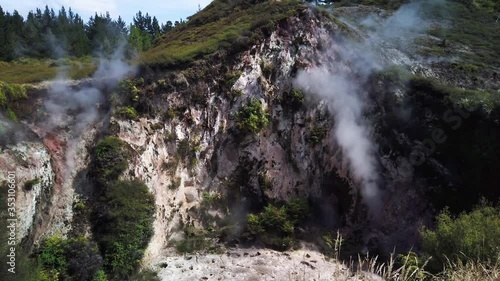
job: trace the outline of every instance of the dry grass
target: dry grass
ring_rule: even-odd
[[[425,268],[430,258],[422,262],[411,252],[406,255],[402,260],[404,261],[402,265],[396,265],[396,259],[392,253],[388,262],[380,262],[377,256],[371,258],[368,254],[364,256],[358,255],[357,259],[348,262],[339,260],[343,239],[338,232],[336,239],[328,243],[332,251],[333,259],[341,265],[337,267],[332,280],[377,280],[400,281],[412,281],[419,280],[442,281],[500,281],[500,256],[496,261],[490,262],[479,261],[468,259],[465,263],[459,260],[453,262],[449,260],[443,271],[435,275],[425,270]],[[289,279],[293,281],[299,279]]]
[[[462,281],[500,281],[500,258],[495,262],[491,262],[487,263],[474,260],[470,259],[465,263],[459,260],[452,262],[449,260],[443,272],[438,276],[434,279],[437,280]]]

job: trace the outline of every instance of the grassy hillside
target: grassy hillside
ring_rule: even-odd
[[[161,38],[154,47],[141,55],[140,60],[143,65],[158,66],[176,66],[209,56],[222,49],[231,52],[237,52],[242,50],[270,34],[278,21],[295,14],[304,7],[302,1],[296,0],[270,1],[255,0],[231,1],[215,0],[202,11],[192,16],[187,23],[171,31]]]
[[[431,42],[421,39],[418,43],[424,47],[421,51],[421,54],[427,57],[441,57],[449,59],[459,59],[464,62],[478,67],[491,66],[500,67],[500,1],[490,0],[449,0],[445,3],[437,1],[425,0],[427,2],[421,10],[421,16],[430,21],[445,23],[444,25],[438,25],[434,24],[427,32],[432,35],[441,40],[441,43]],[[408,0],[342,0],[333,4],[336,6],[348,6],[360,4],[367,5],[371,5],[390,10],[396,10],[402,5],[409,2]]]
[[[54,60],[48,59],[44,60],[32,59],[26,58],[10,62],[0,61],[0,81],[8,83],[33,83],[54,79],[58,73],[66,72],[71,79],[79,79],[91,76],[96,69],[96,65],[90,57],[84,57],[86,58],[74,59],[66,59]]]
[[[445,10],[442,6],[437,6],[433,9],[429,9],[427,12],[431,18],[436,18],[451,23],[450,28],[439,27],[435,27],[429,30],[428,33],[442,39],[442,44],[430,46],[424,51],[432,56],[453,57],[459,57],[464,62],[478,66],[500,66],[500,22],[496,21],[500,14],[500,10],[494,10],[492,4],[487,6],[488,1],[483,1],[483,5],[476,3],[482,1],[464,1],[452,1],[457,3],[448,3]]]

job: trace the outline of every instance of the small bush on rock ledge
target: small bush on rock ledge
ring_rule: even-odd
[[[280,250],[284,250],[288,249],[294,244],[295,240],[294,235],[296,226],[301,222],[309,215],[310,211],[309,205],[307,201],[303,199],[293,199],[281,206],[270,204],[265,207],[263,211],[257,214],[249,214],[247,218],[247,229],[251,236],[268,246]]]
[[[121,173],[126,169],[129,156],[129,153],[124,142],[118,138],[114,137],[106,137],[97,144],[93,159],[93,171],[95,174],[95,181],[101,185],[105,185],[116,180]]]
[[[126,107],[121,107],[117,108],[115,112],[115,116],[116,116],[123,119],[129,120],[133,120],[137,118],[138,116],[137,112],[133,107],[129,106],[124,106]]]
[[[261,103],[256,99],[252,99],[249,104],[240,109],[236,114],[237,118],[237,126],[240,131],[248,133],[256,134],[262,129],[269,124],[268,114],[264,110]]]

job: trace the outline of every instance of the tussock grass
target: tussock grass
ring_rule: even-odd
[[[439,280],[460,281],[475,281],[479,280],[490,281],[496,281],[500,280],[500,259],[494,262],[490,262],[486,263],[469,259],[466,263],[458,259],[454,262],[448,260],[448,262],[443,273],[436,277],[438,281]]]
[[[424,280],[435,281],[496,281],[500,280],[500,257],[493,261],[486,261],[474,260],[469,258],[452,260],[448,259],[442,271],[436,274],[433,274],[426,270],[427,264],[433,257],[429,257],[425,260],[420,260],[418,256],[411,251],[405,255],[397,255],[391,254],[388,261],[380,261],[379,256],[361,255],[347,261],[340,260],[340,256],[343,239],[338,231],[336,238],[332,238],[324,237],[326,243],[331,250],[331,257],[342,265],[337,267],[332,280],[373,280],[406,281]]]

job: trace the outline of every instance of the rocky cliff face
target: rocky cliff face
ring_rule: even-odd
[[[400,173],[402,157],[381,153],[379,170],[383,179],[383,207],[379,225],[371,223],[365,205],[361,203],[358,185],[350,170],[348,161],[334,136],[335,119],[329,111],[328,101],[306,93],[305,102],[294,105],[290,94],[295,89],[294,82],[298,68],[312,68],[332,61],[345,72],[355,75],[357,70],[348,57],[342,58],[342,39],[335,40],[331,35],[346,26],[323,21],[309,11],[300,18],[292,18],[280,25],[268,40],[244,53],[228,65],[222,60],[215,59],[210,66],[203,63],[179,73],[148,77],[143,88],[142,106],[149,115],[138,120],[111,120],[111,132],[131,145],[137,153],[125,175],[142,179],[156,196],[158,206],[155,233],[146,255],[146,261],[158,256],[176,240],[182,238],[185,224],[203,228],[208,223],[199,211],[206,195],[232,197],[235,189],[243,195],[228,206],[234,213],[251,211],[270,200],[286,200],[296,197],[309,198],[316,208],[319,225],[326,227],[345,227],[346,232],[362,231],[365,240],[358,243],[367,250],[382,249],[387,245],[397,245],[402,249],[409,249],[415,242],[419,221],[428,220],[430,213],[421,191],[426,184]],[[271,124],[257,134],[241,134],[237,127],[237,111],[253,99],[259,100],[270,116]],[[188,144],[187,150],[195,149],[187,158],[179,159],[179,143]],[[410,61],[405,54],[395,51],[387,56],[393,59],[399,55],[399,61]],[[220,73],[237,74],[228,86]],[[214,216],[224,217],[225,213],[216,209],[211,211]],[[160,118],[169,110],[175,110],[175,116]],[[199,73],[209,73],[204,77],[198,77]]]
[[[67,235],[75,227],[74,207],[82,198],[92,200],[92,184],[86,177],[89,161],[89,152],[101,132],[117,136],[131,147],[134,153],[123,178],[137,178],[144,181],[156,198],[156,212],[153,237],[147,249],[144,263],[149,264],[170,253],[173,242],[183,239],[185,225],[201,228],[215,227],[223,218],[244,221],[245,213],[258,209],[271,200],[287,200],[297,197],[308,198],[315,217],[304,231],[313,233],[315,229],[341,229],[344,234],[353,238],[355,251],[391,252],[395,246],[400,251],[407,251],[417,242],[419,225],[430,223],[432,209],[428,194],[446,182],[455,187],[468,182],[453,176],[457,170],[451,161],[453,150],[437,148],[420,164],[413,163],[411,154],[415,147],[424,147],[430,133],[448,124],[439,117],[454,104],[446,104],[446,97],[436,95],[422,96],[417,87],[408,90],[406,82],[400,83],[374,74],[388,65],[408,65],[411,73],[454,82],[438,63],[419,61],[411,50],[393,48],[389,41],[368,41],[373,54],[382,53],[374,68],[372,62],[356,61],[367,57],[355,53],[365,50],[356,44],[346,56],[346,48],[351,48],[339,34],[344,34],[362,40],[371,34],[307,9],[303,14],[282,21],[268,39],[237,56],[218,56],[197,62],[183,70],[142,73],[144,83],[138,84],[139,96],[136,106],[140,114],[137,118],[125,119],[109,115],[109,95],[82,105],[94,109],[95,115],[81,127],[77,121],[80,112],[89,112],[80,105],[64,109],[59,116],[64,122],[55,126],[47,126],[49,116],[43,113],[43,102],[51,99],[45,90],[33,90],[27,105],[42,111],[19,124],[28,133],[4,145],[0,153],[1,170],[16,169],[18,184],[18,207],[21,224],[18,240],[28,238],[36,242],[42,237],[57,234]],[[312,70],[319,67],[354,78],[349,80],[363,90],[364,107],[359,122],[366,122],[370,140],[374,143],[380,205],[379,213],[374,216],[363,200],[360,178],[353,171],[350,159],[336,136],[337,119],[330,104],[337,101],[303,90],[299,93],[296,78],[299,69]],[[238,126],[238,111],[253,100],[258,100],[269,116],[270,123],[256,134],[243,132]],[[488,123],[494,135],[498,133],[498,118],[494,110],[487,115],[478,110],[469,112],[463,123],[468,128],[478,120]],[[222,206],[203,207],[206,198],[224,198]],[[23,189],[24,182],[35,178],[39,180],[29,189]],[[457,131],[450,139],[451,144],[468,131]],[[344,9],[344,14],[364,12],[363,8]],[[375,69],[363,74],[365,67]],[[103,93],[110,93],[110,89],[102,88]],[[86,85],[73,85],[82,88]]]
[[[99,110],[100,104],[99,100],[90,101],[86,108],[73,100],[84,99],[89,96],[77,91],[90,87],[88,82],[62,82],[47,83],[29,90],[29,99],[24,102],[24,117],[22,122],[16,124],[5,121],[1,124],[7,127],[7,132],[2,139],[2,170],[15,172],[18,191],[16,205],[21,230],[17,234],[18,241],[28,241],[27,245],[37,244],[41,238],[56,235],[67,235],[71,230],[75,204],[81,201],[85,195],[92,191],[92,184],[85,176],[90,159],[88,153],[102,127],[105,110]],[[95,117],[87,118],[81,117],[91,110],[96,110]],[[79,93],[81,97],[71,96],[73,91]],[[68,96],[58,95],[63,90]]]

